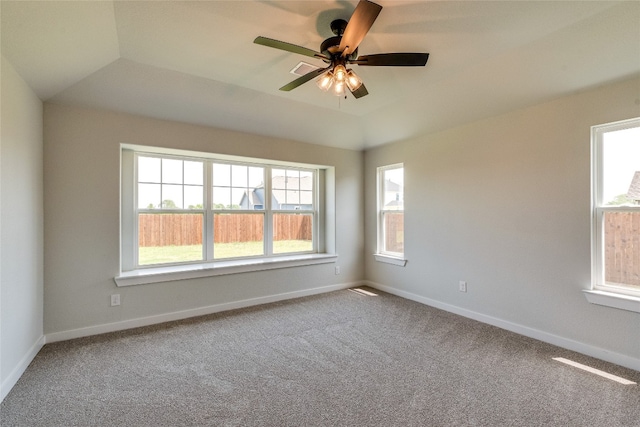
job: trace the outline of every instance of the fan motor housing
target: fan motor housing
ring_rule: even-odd
[[[342,37],[343,36],[335,36],[327,39],[323,41],[320,47],[320,51],[327,56],[331,56],[338,52],[339,47]]]

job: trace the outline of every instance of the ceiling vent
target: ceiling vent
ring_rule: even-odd
[[[292,74],[296,74],[294,75],[302,76],[312,71],[319,69],[320,67],[301,61],[289,72]]]

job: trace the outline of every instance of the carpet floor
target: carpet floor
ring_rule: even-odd
[[[552,358],[563,357],[640,383],[640,372],[614,365],[376,290],[377,296],[367,296],[346,290],[131,330],[45,345],[0,407],[0,426],[429,426],[640,426],[640,385],[624,385],[559,362]]]

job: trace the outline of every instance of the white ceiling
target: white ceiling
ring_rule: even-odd
[[[362,149],[466,123],[640,73],[640,1],[376,1],[384,7],[359,49],[360,54],[399,52],[430,52],[427,67],[352,67],[364,80],[370,95],[359,99],[341,99],[320,91],[312,81],[288,93],[277,89],[298,77],[288,72],[301,60],[322,66],[319,60],[253,44],[253,39],[259,35],[318,50],[321,42],[332,35],[328,25],[335,18],[349,18],[358,1],[74,1],[1,1],[1,52],[42,100],[57,103],[87,106],[352,149]]]

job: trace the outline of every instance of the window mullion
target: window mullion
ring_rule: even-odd
[[[323,241],[319,234],[324,232],[323,226],[325,197],[321,196],[319,188],[322,179],[317,169],[288,166],[275,166],[259,163],[227,162],[232,167],[258,167],[263,170],[264,200],[263,209],[254,209],[251,202],[242,209],[227,209],[219,210],[214,207],[214,172],[219,159],[150,152],[131,153],[128,169],[122,172],[123,182],[126,177],[128,189],[122,191],[121,201],[127,220],[121,231],[122,271],[147,268],[156,265],[194,264],[198,262],[213,262],[230,258],[254,258],[260,256],[259,251],[267,257],[298,253],[318,252],[320,245],[324,251]],[[247,169],[245,194],[250,198],[255,190],[258,197],[261,190],[257,171]],[[185,160],[201,162],[202,166],[202,193],[191,187],[198,179],[191,168],[187,168]],[[165,203],[165,199],[180,202],[177,188],[164,186],[163,175],[165,171],[172,186],[181,177],[181,208]],[[221,224],[229,229],[215,237],[214,220],[218,214],[225,216]],[[263,229],[263,248],[248,243],[259,239],[260,225]],[[232,245],[237,241],[247,244],[248,251],[242,252]],[[193,209],[196,197],[202,199],[203,209]],[[202,235],[195,234],[196,221],[202,221]],[[182,160],[181,170],[175,162],[165,163],[164,159]],[[281,183],[279,175],[290,176],[293,181]],[[216,248],[214,239],[221,237],[225,242]],[[180,231],[188,224],[192,233],[188,235]],[[195,247],[198,238],[202,240],[202,249]],[[239,190],[231,193],[232,199],[239,197]],[[146,159],[144,165],[139,164],[138,157]],[[139,179],[143,179],[145,185],[141,189]],[[235,218],[225,218],[231,214],[240,215]],[[285,198],[282,204],[274,202],[277,196],[278,201]],[[282,229],[274,230],[276,225],[282,225]],[[126,162],[126,157],[123,153],[121,161]],[[234,236],[232,230],[237,228],[238,232]],[[280,240],[274,245],[275,237]],[[229,189],[234,188],[231,181]],[[278,189],[274,193],[274,184]]]
[[[133,164],[134,171],[133,182],[133,221],[132,228],[133,232],[131,237],[132,241],[133,254],[133,266],[138,267],[139,265],[139,225],[138,192],[138,155],[139,154],[135,153]]]
[[[213,243],[214,239],[214,220],[212,206],[212,195],[213,187],[212,178],[213,164],[210,160],[205,163],[204,173],[205,175],[203,180],[204,186],[203,202],[204,211],[203,244],[205,252],[205,261],[213,261],[214,253],[215,248]]]
[[[264,189],[265,187],[264,196],[264,213],[265,217],[264,224],[264,252],[266,256],[273,256],[273,222],[272,199],[272,167],[265,167]]]

